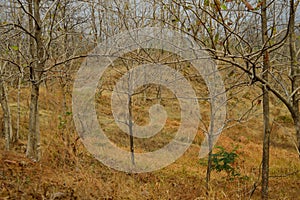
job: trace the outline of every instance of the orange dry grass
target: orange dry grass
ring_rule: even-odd
[[[39,163],[32,162],[24,156],[24,149],[19,146],[26,146],[26,137],[28,129],[28,112],[29,92],[26,88],[22,90],[21,109],[21,143],[15,145],[13,150],[4,152],[4,140],[0,139],[0,199],[124,199],[248,199],[255,183],[257,187],[251,199],[260,199],[260,176],[262,125],[260,118],[256,117],[244,123],[225,130],[221,136],[217,144],[223,147],[229,151],[237,145],[239,157],[234,167],[244,176],[249,179],[236,179],[230,180],[225,173],[212,172],[211,185],[212,190],[207,194],[205,187],[205,177],[206,171],[205,160],[199,161],[198,154],[203,137],[202,131],[199,130],[194,142],[185,154],[174,163],[167,167],[155,172],[139,174],[129,174],[116,171],[105,166],[91,156],[81,143],[73,126],[71,116],[66,117],[67,123],[65,128],[59,128],[59,115],[63,115],[61,107],[62,103],[60,90],[51,92],[42,87],[40,98],[42,147],[43,157]],[[300,195],[300,168],[298,156],[293,146],[291,138],[286,130],[293,132],[293,128],[288,123],[278,122],[272,132],[272,142],[270,162],[270,199],[297,199]],[[171,118],[166,121],[166,131],[178,127],[178,120],[175,114],[171,112]],[[112,113],[108,111],[109,105],[108,100],[102,102],[105,107],[98,107],[102,114],[99,119],[106,119]],[[16,90],[10,89],[11,102],[15,102]],[[156,139],[163,140],[173,135],[159,134]],[[277,105],[272,109],[280,109],[280,115],[286,115],[286,111]],[[161,142],[150,141],[148,145],[158,147]],[[13,117],[16,118],[16,105],[12,104]],[[116,126],[108,127],[108,131],[117,131]],[[124,145],[128,145],[128,138],[124,138]],[[208,108],[204,107],[201,112],[206,113]],[[140,120],[147,121],[146,116]],[[249,100],[243,99],[246,105]],[[69,136],[70,143],[65,139]],[[112,139],[117,140],[113,135]],[[142,109],[138,106],[137,110]]]

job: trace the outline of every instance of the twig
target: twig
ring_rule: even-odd
[[[288,173],[289,174],[278,175],[274,175],[268,177],[272,178],[279,178],[286,177],[297,174],[297,172],[298,174],[300,170],[296,170],[296,171]]]

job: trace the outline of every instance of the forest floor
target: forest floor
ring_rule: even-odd
[[[236,147],[238,156],[233,167],[241,175],[234,177],[224,172],[212,171],[210,184],[211,190],[207,194],[205,180],[207,158],[199,159],[198,155],[203,137],[203,133],[199,130],[192,144],[182,157],[170,165],[160,170],[148,173],[134,174],[117,171],[107,167],[97,160],[86,150],[77,134],[72,121],[72,116],[68,114],[62,116],[62,96],[50,89],[42,88],[40,96],[40,104],[42,157],[39,162],[35,162],[25,157],[26,141],[28,126],[28,112],[29,92],[25,87],[21,95],[21,122],[20,139],[9,152],[4,150],[4,138],[0,139],[0,199],[108,199],[234,199],[260,199],[261,181],[260,176],[262,148],[262,122],[261,109],[258,104],[256,115],[245,122],[224,130],[216,146],[221,146],[229,152]],[[272,125],[270,159],[270,176],[269,191],[270,199],[300,199],[300,161],[294,146],[293,139],[294,130],[289,116],[282,105],[273,103],[272,108]],[[111,118],[108,106],[102,106],[98,108],[100,114],[99,119],[100,123],[104,123]],[[162,145],[166,135],[162,134],[157,139],[162,143],[151,141],[147,144],[150,148],[153,144]],[[10,102],[16,102],[16,89],[10,88]],[[172,118],[165,123],[171,129],[176,127],[176,120]],[[251,103],[246,94],[239,100],[244,107],[246,102]],[[16,119],[16,104],[11,104],[14,122]],[[123,137],[120,141],[120,147],[128,143],[128,137]],[[99,101],[104,104],[110,100],[104,95]],[[114,125],[107,125],[107,129],[115,133]],[[113,141],[121,137],[116,133],[117,137],[110,136]],[[143,115],[138,118],[146,124]]]

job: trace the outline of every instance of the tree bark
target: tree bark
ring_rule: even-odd
[[[40,141],[39,118],[39,111],[38,106],[39,92],[41,80],[43,72],[44,64],[44,49],[42,39],[42,32],[40,14],[40,0],[28,0],[29,4],[29,13],[32,14],[33,12],[34,20],[34,29],[33,26],[33,21],[32,16],[29,16],[29,21],[30,31],[34,31],[35,43],[35,47],[32,43],[32,41],[30,38],[30,50],[31,56],[37,60],[30,68],[31,90],[30,112],[29,121],[29,130],[27,147],[26,156],[36,161],[39,161],[41,157]]]
[[[128,115],[129,120],[128,122],[130,137],[130,147],[131,157],[131,161],[132,165],[135,165],[134,147],[134,142],[133,129],[132,112],[132,98],[131,94],[128,94],[128,105],[129,117]]]
[[[293,116],[294,116],[293,119],[296,132],[297,142],[297,149],[299,156],[300,159],[300,115],[298,109]]]
[[[261,195],[264,200],[268,199],[268,190],[269,168],[269,158],[270,136],[270,128],[269,115],[270,111],[269,104],[269,93],[267,88],[263,84],[262,88],[263,96],[263,120],[264,124],[263,141],[263,145],[262,166],[262,188]],[[267,9],[266,0],[262,1],[261,13],[262,35],[262,44],[267,46],[266,42],[268,42],[268,37],[267,16]],[[265,50],[263,56],[263,73],[262,78],[266,81],[268,81],[269,59],[269,55],[267,50]]]
[[[213,113],[214,109],[213,108],[215,100],[215,98],[216,97],[212,96],[210,101],[210,111],[211,115],[210,120],[210,126],[208,131],[208,135],[207,142],[209,152],[208,154],[208,158],[206,174],[206,185],[207,195],[210,195],[210,189],[211,191],[210,183],[212,167],[212,159],[213,153],[212,155],[213,147],[213,138],[215,137],[214,132],[215,126],[214,128],[215,121],[215,117],[214,119],[215,113]]]
[[[10,108],[8,102],[8,98],[7,89],[5,83],[5,82],[3,79],[3,77],[1,77],[0,82],[0,102],[2,107],[3,113],[4,126],[5,144],[5,149],[8,150],[10,149],[10,142],[11,142],[13,138],[12,137],[13,135],[12,130],[11,115]]]
[[[21,110],[20,104],[21,88],[21,84],[22,78],[20,74],[18,77],[18,85],[17,100],[17,116],[16,127],[15,142],[17,142],[19,140],[20,136],[20,126]]]
[[[40,140],[39,121],[38,103],[39,91],[39,85],[37,84],[32,84],[31,91],[30,109],[29,124],[29,131],[27,147],[26,156],[33,159],[37,161],[39,161],[41,156],[40,149]]]
[[[211,176],[212,166],[212,136],[210,133],[208,136],[208,144],[209,148],[208,159],[207,163],[206,176],[206,191],[207,189],[206,194],[209,195],[210,193],[210,188],[211,190],[210,183]]]
[[[299,104],[299,100],[300,94],[299,90],[300,84],[300,71],[299,66],[297,62],[296,47],[295,23],[295,7],[294,0],[290,0],[290,12],[289,33],[289,42],[290,56],[291,78],[292,92],[293,94],[292,99],[293,111],[292,115],[294,122],[294,124],[296,131],[297,142],[298,154],[300,150],[300,121]]]

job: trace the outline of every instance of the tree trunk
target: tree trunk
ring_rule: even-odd
[[[295,24],[295,7],[294,0],[290,0],[290,13],[289,34],[289,39],[290,59],[291,74],[292,94],[293,92],[292,100],[294,115],[293,113],[293,118],[296,131],[297,142],[298,154],[300,150],[300,123],[299,104],[299,100],[300,94],[299,90],[300,84],[300,71],[299,66],[297,62],[296,45]]]
[[[297,149],[299,156],[300,159],[300,115],[298,109],[296,114],[294,114],[293,119],[296,132],[297,142]]]
[[[21,111],[20,102],[21,88],[21,84],[22,78],[20,74],[18,77],[18,85],[17,100],[17,114],[16,129],[16,134],[15,141],[18,141],[20,137],[20,125]]]
[[[29,4],[29,12],[32,16],[29,16],[29,27],[30,31],[34,31],[35,42],[35,46],[33,45],[32,36],[30,39],[30,51],[32,58],[38,60],[30,66],[31,91],[30,111],[29,120],[29,130],[27,148],[26,152],[26,156],[36,161],[39,161],[41,157],[40,141],[39,118],[38,102],[39,94],[39,90],[45,61],[44,58],[44,50],[42,36],[42,31],[40,15],[40,0],[28,0]],[[32,12],[34,17],[34,28],[33,25]]]
[[[263,88],[263,113],[264,129],[263,146],[262,165],[262,199],[268,199],[268,187],[269,169],[269,159],[270,139],[270,132],[269,113],[269,97],[267,89]]]
[[[268,199],[268,189],[269,167],[269,157],[270,135],[270,128],[269,115],[270,111],[269,104],[269,97],[268,90],[263,84],[262,88],[263,94],[263,120],[264,124],[263,143],[262,167],[262,188],[261,195],[264,200]],[[267,17],[267,9],[266,0],[263,0],[262,3],[261,12],[262,34],[262,44],[265,45],[265,44],[268,40]],[[268,81],[269,59],[269,55],[267,50],[266,50],[263,55],[263,73],[262,78],[267,81]]]
[[[212,167],[212,160],[213,142],[213,138],[215,137],[214,132],[215,127],[214,126],[215,123],[214,119],[215,113],[213,113],[214,109],[213,108],[215,101],[215,97],[214,94],[211,98],[210,107],[210,111],[211,115],[210,120],[210,126],[208,131],[208,135],[207,142],[209,152],[208,155],[208,160],[206,174],[206,183],[207,195],[210,195],[210,189],[211,191],[210,182]]]
[[[206,185],[207,195],[209,195],[210,189],[210,182],[212,167],[212,137],[209,133],[208,138],[209,136],[208,141],[209,148],[208,159],[207,163],[206,176]]]
[[[8,150],[9,150],[10,146],[10,142],[11,142],[13,138],[11,137],[13,136],[12,131],[11,114],[8,102],[7,88],[6,88],[4,80],[3,80],[1,76],[0,85],[0,102],[2,107],[3,113],[4,127],[5,143],[5,149]]]
[[[128,105],[129,117],[128,115],[129,120],[128,122],[130,137],[130,147],[131,157],[131,161],[132,165],[135,165],[134,147],[134,144],[133,129],[132,112],[132,98],[131,94],[128,94]]]
[[[39,161],[41,156],[40,149],[40,140],[39,121],[38,103],[39,91],[39,84],[32,84],[31,96],[30,107],[29,126],[29,131],[27,147],[26,156],[33,159],[37,161]]]

